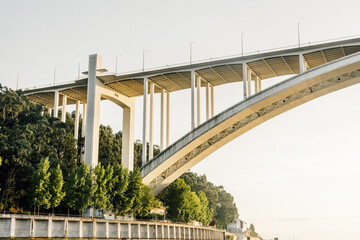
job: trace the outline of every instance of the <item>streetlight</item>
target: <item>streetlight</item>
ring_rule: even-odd
[[[58,65],[55,65],[54,68],[54,72],[53,81],[53,85],[55,85],[56,81],[56,72]]]
[[[195,44],[195,42],[190,42],[190,64],[192,64],[192,44]]]
[[[16,90],[20,89],[19,88],[19,85],[20,73],[24,74],[23,73],[25,72],[19,72],[17,73],[17,77]]]
[[[246,34],[242,32],[241,35],[241,46],[242,52],[242,56],[244,56],[244,52],[243,43],[243,36]]]
[[[117,75],[118,69],[118,56],[122,56],[119,54],[117,54],[116,57],[115,72],[115,75]]]
[[[297,23],[298,33],[298,45],[300,49],[300,23]]]
[[[144,73],[145,65],[145,52],[149,52],[149,50],[143,50],[143,65],[142,70]]]

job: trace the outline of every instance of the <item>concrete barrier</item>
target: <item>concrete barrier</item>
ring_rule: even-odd
[[[149,222],[109,219],[76,218],[72,217],[40,216],[20,215],[0,214],[0,238],[80,238],[115,239],[168,239],[191,240],[225,240],[225,231],[215,229],[206,227],[160,222]]]

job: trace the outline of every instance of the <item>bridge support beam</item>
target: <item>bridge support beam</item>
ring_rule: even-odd
[[[86,121],[86,112],[87,104],[85,103],[83,103],[83,107],[82,122],[82,128],[81,137],[84,138],[85,138]],[[81,155],[80,159],[83,164],[84,162],[84,152],[85,150],[84,145],[81,150]]]
[[[252,72],[250,68],[248,66],[247,69],[247,83],[248,97],[252,95],[251,83],[252,77]]]
[[[210,83],[207,82],[206,85],[206,120],[209,120],[210,118]]]
[[[197,125],[198,127],[201,123],[201,77],[199,76],[197,76]]]
[[[129,107],[123,107],[123,120],[122,141],[122,165],[130,171],[132,171],[134,166],[134,134],[135,112],[135,99],[132,99],[131,106]]]
[[[247,77],[248,79],[247,74],[248,76],[247,68],[247,64],[245,63],[242,64],[243,68],[243,78],[242,76],[243,84],[243,98],[244,100],[247,99],[248,95],[247,90]]]
[[[145,77],[144,79],[143,86],[144,87],[143,92],[143,123],[142,150],[142,165],[145,165],[147,161],[147,106],[148,96],[147,98],[148,92],[148,78]]]
[[[129,98],[119,93],[113,91],[106,87],[97,76],[101,72],[101,57],[96,54],[89,56],[89,68],[87,98],[85,133],[86,136],[85,141],[85,151],[84,155],[85,163],[89,165],[91,168],[95,168],[98,162],[99,136],[100,105],[101,98],[103,98],[112,101],[123,108],[123,127],[122,150],[123,151],[122,158],[122,164],[131,171],[133,168],[133,154],[134,114],[135,102],[134,98]]]
[[[211,86],[211,117],[215,116],[214,115],[214,86]]]
[[[195,72],[193,69],[191,72],[191,130],[194,130],[195,126]]]
[[[75,114],[74,133],[74,137],[77,141],[78,140],[79,130],[79,122],[80,106],[80,101],[77,100],[76,103]]]
[[[150,118],[149,135],[149,159],[150,161],[153,157],[153,137],[154,119],[154,91],[155,87],[154,83],[151,82],[150,85]]]
[[[306,63],[307,64],[303,56],[303,54],[300,54],[299,57],[299,61],[300,73],[302,73],[306,71],[307,69]]]
[[[94,54],[89,57],[88,81],[87,98],[87,109],[86,114],[87,122],[86,127],[85,150],[85,163],[89,165],[91,168],[95,168],[98,162],[99,130],[100,112],[101,90],[100,91],[101,84],[100,80],[96,78],[97,74],[97,69],[101,69],[102,61],[101,56]]]
[[[61,121],[65,123],[66,121],[66,112],[67,100],[67,96],[63,95],[62,102],[62,112]]]
[[[164,150],[165,142],[165,137],[164,139],[165,131],[165,89],[162,89],[161,92],[160,110],[160,149],[161,151]]]
[[[167,98],[166,96],[167,101],[166,106],[166,147],[168,147],[170,143],[170,94],[171,93],[167,92]]]
[[[59,101],[59,93],[60,92],[56,91],[54,93],[54,108],[53,117],[57,117],[56,118],[58,117]]]

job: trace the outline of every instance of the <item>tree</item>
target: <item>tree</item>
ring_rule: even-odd
[[[54,208],[58,206],[61,202],[65,195],[65,193],[63,189],[64,182],[62,172],[60,168],[60,165],[58,164],[56,169],[51,169],[50,182],[50,194],[51,196],[50,201],[50,205],[52,208],[52,212],[54,215]]]
[[[210,221],[211,222],[213,215],[213,210],[209,208],[209,204],[205,194],[205,193],[201,191],[196,195],[198,195],[200,202],[200,207],[199,211],[200,213],[197,219],[205,225],[209,225]]]
[[[111,209],[112,207],[110,200],[110,195],[107,190],[111,191],[113,189],[108,189],[109,185],[108,183],[111,178],[112,180],[112,168],[109,168],[109,169],[106,175],[106,169],[100,164],[102,163],[98,163],[98,164],[95,168],[95,185],[96,185],[93,197],[93,200],[95,208],[99,209],[103,211],[106,209]]]
[[[140,195],[142,184],[142,179],[141,177],[139,168],[134,168],[134,170],[129,172],[128,177],[128,186],[125,192],[126,204],[132,205],[131,206],[131,212],[135,212],[141,203],[140,200]]]
[[[174,183],[169,186],[168,193],[166,199],[166,203],[168,207],[167,210],[167,215],[170,220],[177,222],[182,222],[186,223],[190,221],[190,220],[194,220],[198,217],[199,213],[200,200],[195,193],[191,191],[190,187],[187,185],[183,179],[177,179]]]
[[[138,199],[139,204],[136,204],[136,214],[142,217],[148,216],[147,215],[151,212],[149,211],[153,208],[155,200],[154,196],[151,193],[152,189],[149,187],[143,184],[142,183],[140,193]]]
[[[116,164],[112,167],[113,169],[113,176],[112,180],[113,184],[113,187],[109,194],[110,194],[110,201],[116,214],[123,215],[130,211],[132,206],[132,201],[129,201],[129,200],[126,194],[129,182],[128,173],[129,175],[128,170],[123,168],[121,164]]]
[[[64,200],[66,205],[71,209],[79,211],[83,211],[85,209],[89,207],[93,204],[92,197],[96,188],[93,184],[93,173],[89,171],[89,167],[87,164],[83,164],[75,169],[73,169],[66,183],[65,187],[66,191],[66,195]]]
[[[50,189],[50,176],[49,167],[50,167],[48,158],[43,158],[37,166],[37,170],[35,172],[33,176],[32,183],[32,190],[34,203],[38,207],[39,211],[42,206],[46,209],[50,208],[50,200],[51,196]]]

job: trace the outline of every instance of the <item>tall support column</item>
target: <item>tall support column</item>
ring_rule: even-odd
[[[80,101],[77,100],[76,102],[75,117],[74,135],[74,137],[77,141],[78,140],[79,130],[79,122],[80,106]]]
[[[206,85],[206,120],[209,120],[210,118],[210,83],[207,82]]]
[[[251,96],[252,93],[251,88],[251,81],[252,75],[251,70],[248,66],[247,69],[247,79],[248,85],[247,83],[248,91],[248,97]]]
[[[60,92],[56,91],[54,93],[54,110],[53,114],[55,114],[52,116],[57,118],[58,117],[59,101],[59,93]]]
[[[191,129],[192,131],[195,127],[195,72],[193,69],[191,72]]]
[[[153,158],[153,136],[154,118],[154,90],[155,86],[154,83],[151,82],[150,85],[150,117],[149,122],[150,120],[149,133],[149,160]]]
[[[258,83],[259,85],[258,79],[259,79],[256,75],[255,77],[255,81],[254,79],[255,85],[255,93],[258,93],[259,91],[259,87]]]
[[[259,93],[261,90],[262,92],[262,87],[261,83],[262,83],[260,78],[257,76],[258,86]]]
[[[67,96],[63,96],[62,101],[62,112],[61,121],[65,123],[66,121],[66,112],[67,100]]]
[[[48,115],[51,116],[51,110],[53,109],[49,108],[48,109]]]
[[[82,124],[82,130],[81,137],[85,137],[86,123],[86,112],[87,104],[85,103],[83,103],[83,109]]]
[[[129,101],[131,101],[130,107],[123,107],[123,121],[122,142],[122,164],[124,168],[126,168],[130,171],[132,171],[134,166],[134,137],[135,109],[135,98],[133,98]]]
[[[166,147],[168,147],[170,142],[170,94],[168,91],[166,95],[167,95],[166,112]]]
[[[82,122],[82,126],[81,137],[84,138],[85,138],[86,126],[86,112],[87,104],[85,103],[83,103],[83,109]],[[84,163],[84,152],[85,148],[84,145],[81,149],[81,155],[80,157],[81,163]]]
[[[244,100],[247,99],[248,96],[247,91],[247,77],[248,73],[247,68],[247,64],[245,63],[242,64],[243,68],[243,79],[242,77],[243,81],[243,96]]]
[[[164,137],[165,133],[165,91],[163,88],[161,91],[160,114],[160,149],[161,151],[164,150],[165,146],[165,141]]]
[[[142,165],[145,165],[147,161],[146,162],[147,152],[147,106],[148,84],[148,80],[149,79],[145,78],[144,79],[143,88],[144,86],[143,95],[143,137],[142,156]]]
[[[299,63],[300,69],[300,73],[302,73],[307,70],[306,67],[306,62],[303,56],[303,54],[300,54],[299,57]]]
[[[197,125],[198,127],[201,123],[201,80],[200,76],[197,76]]]
[[[89,165],[91,168],[95,168],[98,162],[99,135],[100,106],[101,96],[101,83],[99,79],[97,79],[97,69],[101,69],[102,59],[101,61],[101,56],[97,54],[89,55],[88,83],[87,94],[86,128],[85,149],[85,163]]]
[[[211,117],[215,116],[214,115],[214,86],[211,86],[210,90],[211,88]]]

